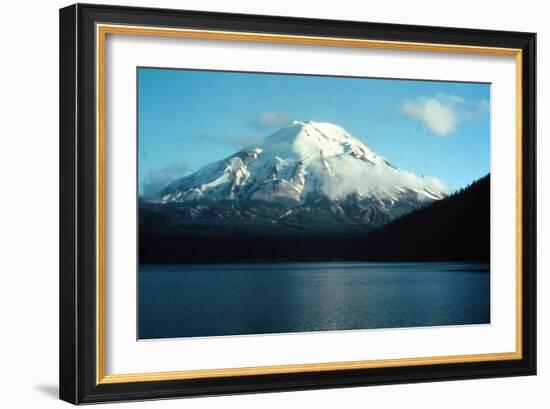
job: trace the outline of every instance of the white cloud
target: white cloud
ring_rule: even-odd
[[[254,128],[260,130],[280,128],[286,125],[290,122],[290,118],[286,115],[282,113],[278,112],[264,112],[249,122],[249,125]]]
[[[421,97],[414,101],[405,101],[401,107],[401,113],[406,116],[416,119],[428,127],[431,131],[440,136],[446,136],[455,131],[459,120],[457,113],[453,108],[452,103],[447,103],[437,98],[429,98]]]
[[[265,137],[259,134],[265,134],[265,131],[270,131],[281,128],[287,125],[291,122],[290,118],[285,114],[278,112],[264,112],[248,122],[248,125],[254,129],[251,134],[243,133],[235,134],[237,133],[220,135],[206,132],[194,135],[193,138],[198,141],[213,144],[221,144],[237,148],[249,147],[258,145]]]
[[[186,162],[172,163],[160,169],[151,169],[146,176],[141,182],[140,196],[149,199],[154,199],[159,197],[162,190],[168,183],[183,176],[191,170],[189,166]]]
[[[265,138],[257,135],[237,134],[232,134],[218,135],[207,133],[202,133],[193,136],[194,139],[202,143],[219,144],[231,147],[240,149],[246,147],[255,146],[261,142]]]
[[[488,115],[490,107],[488,100],[471,101],[467,100],[460,96],[440,93],[432,97],[420,97],[414,100],[408,100],[403,102],[400,107],[400,112],[404,115],[418,121],[427,127],[432,132],[439,136],[445,137],[457,130],[460,123],[474,118],[481,115]]]
[[[264,140],[264,137],[259,136],[255,135],[245,135],[239,134],[241,135],[231,135],[226,138],[228,144],[240,148],[250,147],[254,147]]]
[[[381,166],[366,166],[361,162],[356,160],[352,160],[347,156],[335,156],[328,159],[331,168],[335,174],[335,177],[325,179],[323,182],[324,193],[330,198],[334,200],[343,198],[351,193],[356,192],[363,194],[376,193],[388,197],[392,197],[395,193],[395,187],[406,187],[420,190],[425,189],[446,193],[450,193],[450,188],[443,182],[435,177],[423,176],[407,171],[392,172]]]
[[[484,99],[482,100],[480,100],[477,105],[478,105],[478,111],[481,113],[488,113],[490,110],[490,102]]]

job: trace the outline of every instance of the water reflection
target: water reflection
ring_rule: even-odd
[[[449,325],[489,323],[490,292],[489,265],[482,263],[267,263],[261,264],[140,266],[139,283],[139,338],[156,338],[187,337],[359,329]]]

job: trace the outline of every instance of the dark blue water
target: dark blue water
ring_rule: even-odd
[[[140,266],[139,279],[139,339],[255,334],[430,326],[490,323],[490,278],[488,265],[477,263],[292,263]]]

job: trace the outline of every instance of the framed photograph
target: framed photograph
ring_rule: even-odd
[[[60,398],[74,404],[101,402],[524,375],[536,374],[535,207],[535,34],[527,33],[92,5],[74,5],[60,10],[60,310]]]

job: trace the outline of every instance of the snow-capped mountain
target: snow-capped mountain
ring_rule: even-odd
[[[286,226],[286,228],[322,231],[326,227],[331,229],[348,228],[361,229],[380,226],[418,207],[446,196],[448,190],[444,183],[437,179],[398,169],[340,126],[328,123],[295,121],[264,139],[261,143],[241,150],[231,156],[206,166],[194,173],[169,183],[161,193],[159,208],[163,204],[168,208],[178,224],[194,223],[203,224],[214,220],[219,224],[237,224],[249,221],[255,223]]]

